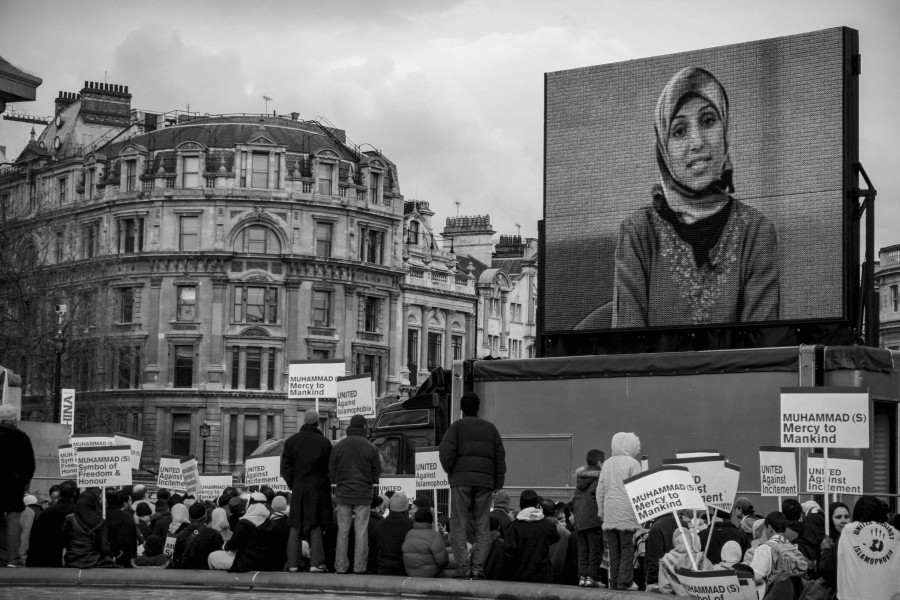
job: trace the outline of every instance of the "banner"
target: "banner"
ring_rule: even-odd
[[[761,491],[760,496],[797,496],[799,492],[796,457],[796,450],[770,446],[759,446],[759,454]]]
[[[132,469],[135,470],[140,468],[140,463],[143,444],[143,439],[133,436],[119,433],[114,436],[116,445],[129,445],[131,449],[132,463]]]
[[[132,484],[131,450],[129,446],[108,446],[104,447],[88,447],[77,450],[76,456],[78,465],[77,484],[79,488],[98,487],[117,487]]]
[[[201,491],[198,499],[203,500],[210,500],[215,502],[222,494],[225,488],[233,485],[233,479],[231,474],[220,474],[216,475],[199,475],[201,487]]]
[[[345,375],[346,368],[344,359],[333,359],[331,360],[323,360],[291,361],[289,368],[289,386],[288,399],[305,398],[337,398],[337,379]]]
[[[696,600],[757,600],[758,596],[752,579],[744,577],[739,578],[734,570],[694,571],[680,568],[676,568],[676,576],[691,599]]]
[[[851,448],[869,448],[869,396],[867,391],[862,391],[858,388],[784,388],[781,393],[780,438],[782,447]]]
[[[78,472],[78,466],[75,448],[70,444],[59,445],[59,462],[60,478],[73,479],[77,478]]]
[[[157,487],[166,489],[184,491],[185,485],[182,474],[181,463],[184,457],[169,455],[163,455],[160,460]]]
[[[706,506],[695,486],[690,472],[686,467],[678,465],[666,465],[637,475],[625,480],[624,485],[633,509],[639,523],[644,523],[676,510],[705,510]]]
[[[372,392],[373,388],[370,373],[337,378],[337,389],[336,414],[339,419],[349,419],[356,414],[360,414],[366,417],[375,417],[375,398]]]
[[[663,465],[682,465],[689,469],[698,492],[705,503],[711,508],[731,512],[733,502],[737,491],[740,475],[740,467],[727,462],[721,455],[707,455],[690,458],[664,460]]]
[[[863,487],[863,460],[834,458],[828,457],[828,492],[834,494],[850,494],[861,495]],[[825,493],[825,462],[823,456],[810,454],[807,458],[807,493]]]
[[[115,435],[97,434],[76,434],[70,436],[69,443],[77,450],[88,447],[109,446],[117,445]]]
[[[408,499],[416,499],[416,475],[393,475],[388,477],[381,477],[379,481],[379,492],[382,496],[388,491],[402,492],[406,495]]]
[[[439,461],[439,453],[437,447],[421,447],[416,449],[415,460],[415,476],[417,489],[428,489],[445,488],[449,487],[448,476]]]
[[[202,490],[197,461],[194,457],[189,457],[180,461],[180,465],[185,488],[186,495],[191,495],[198,499]]]
[[[281,453],[249,457],[245,460],[244,485],[248,487],[253,486],[267,486],[276,491],[291,491],[286,484],[280,475]]]
[[[74,433],[75,398],[76,389],[62,388],[60,391],[61,396],[60,419],[60,423],[69,426],[70,434]]]

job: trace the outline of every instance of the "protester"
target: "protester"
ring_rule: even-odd
[[[768,513],[764,521],[765,535],[767,540],[757,547],[750,564],[753,571],[758,594],[760,598],[764,596],[770,580],[780,571],[786,570],[785,563],[792,550],[796,550],[795,546],[788,541],[785,534],[788,526],[788,521],[785,515],[778,511]],[[796,571],[804,573],[808,570],[808,563],[802,555],[797,550]]]
[[[374,549],[377,557],[377,575],[397,575],[402,576],[406,574],[403,559],[402,547],[407,533],[413,528],[413,523],[407,516],[409,501],[403,492],[396,492],[391,497],[389,503],[389,514],[375,528],[373,532]]]
[[[645,585],[647,591],[658,591],[660,561],[669,551],[673,550],[673,533],[678,531],[679,522],[672,513],[667,513],[654,520],[649,530],[645,545]],[[682,520],[682,525],[687,524]]]
[[[141,502],[136,505],[135,514],[139,536],[139,542],[142,543],[152,534],[152,529],[150,526],[151,519],[153,511],[149,503]]]
[[[378,560],[374,533],[377,526],[383,519],[383,514],[390,501],[384,496],[378,495],[372,498],[370,505],[370,516],[367,529],[368,537],[368,545],[369,551],[368,555],[366,573],[372,574],[377,573],[378,567]]]
[[[35,471],[35,461],[33,448],[29,436],[17,427],[18,409],[11,403],[0,404],[0,511],[2,515],[0,522],[0,537],[3,543],[0,547],[0,563],[10,567],[24,566],[25,562],[20,555],[20,549],[22,533],[21,526],[22,512],[26,509],[23,499]]]
[[[801,531],[795,542],[798,548],[810,562],[810,575],[815,574],[820,556],[820,549],[821,543],[825,536],[825,516],[817,502],[811,500],[801,504],[803,512],[803,519],[801,523]]]
[[[64,563],[66,567],[80,568],[115,567],[110,548],[108,525],[100,514],[100,488],[92,488],[81,494],[76,504],[75,511],[66,517],[61,534],[65,550]]]
[[[29,540],[32,527],[36,515],[41,509],[36,496],[32,494],[26,494],[23,499],[25,508],[20,515],[20,537],[19,554],[20,566],[24,566],[27,562],[27,557],[29,550]]]
[[[520,509],[516,517],[508,527],[504,541],[504,563],[507,580],[541,583],[550,583],[550,546],[560,539],[557,524],[545,518],[544,512],[539,506],[539,496],[532,490],[524,490],[520,496]]]
[[[74,481],[68,480],[58,485],[57,501],[44,510],[36,518],[32,527],[26,566],[31,567],[63,567],[63,554],[64,546],[60,535],[67,516],[74,512],[77,487]]]
[[[672,537],[672,550],[668,551],[660,561],[659,567],[658,592],[689,596],[677,577],[676,569],[685,569],[699,571],[713,570],[713,565],[703,554],[699,538],[687,529],[681,528],[674,531]]]
[[[750,538],[742,531],[728,518],[729,514],[725,512],[719,512],[718,515],[713,515],[713,525],[699,532],[699,538],[701,546],[706,549],[706,557],[714,564],[721,562],[722,558],[721,553],[723,547],[729,540],[737,543],[740,549],[738,562],[750,545]]]
[[[234,531],[239,521],[246,511],[247,505],[244,499],[236,495],[229,498],[226,507],[228,515],[228,522],[230,530]]]
[[[559,540],[551,544],[549,550],[550,568],[549,583],[560,584],[561,582],[567,554],[569,539],[571,533],[557,515],[556,504],[551,500],[542,500],[540,506],[546,519],[555,525],[559,536]]]
[[[287,550],[290,533],[290,524],[287,512],[288,508],[287,499],[283,496],[274,496],[271,502],[271,512],[263,528],[267,535],[267,541],[269,549],[264,570],[273,571],[281,571],[286,568],[287,560]]]
[[[329,466],[329,477],[335,485],[335,509],[338,525],[335,560],[335,571],[339,573],[347,573],[350,567],[348,553],[348,540],[352,524],[355,535],[354,543],[353,572],[360,573],[367,570],[368,552],[368,524],[374,487],[378,483],[381,472],[381,463],[378,451],[373,444],[366,439],[366,421],[363,415],[357,414],[350,419],[345,438],[335,445],[330,457]]]
[[[170,522],[166,531],[166,545],[174,543],[167,538],[176,539],[181,532],[188,527],[190,520],[188,509],[183,503],[177,503],[171,508]],[[154,533],[158,533],[155,529]]]
[[[505,539],[501,533],[502,525],[500,520],[493,512],[489,517],[489,523],[491,535],[491,545],[485,563],[485,579],[490,580],[499,580],[503,578],[504,574],[504,565]]]
[[[281,459],[281,475],[293,493],[289,515],[291,528],[287,551],[289,571],[295,572],[299,569],[302,553],[302,539],[308,540],[310,549],[310,573],[327,572],[323,539],[323,528],[332,524],[334,515],[328,470],[332,446],[318,428],[320,416],[316,410],[310,409],[304,413],[304,424],[299,431],[286,440]]]
[[[212,511],[209,524],[210,528],[219,533],[223,540],[223,542],[227,542],[231,536],[231,530],[226,510],[221,507],[217,507]]]
[[[716,567],[722,569],[732,569],[736,563],[740,563],[743,553],[739,544],[733,540],[725,541],[721,549],[720,556],[721,560],[717,563]]]
[[[106,516],[109,532],[110,551],[117,565],[127,568],[132,566],[131,560],[136,556],[137,548],[137,535],[138,531],[133,517],[124,510],[127,494],[126,492],[111,490],[106,493],[107,508]]]
[[[753,524],[761,518],[755,514],[754,508],[750,500],[745,497],[739,497],[734,501],[732,513],[738,521],[737,527],[747,535],[752,537],[753,531]]]
[[[143,554],[132,559],[132,566],[136,568],[167,568],[170,563],[170,557],[163,553],[164,547],[164,539],[157,535],[151,534],[145,541],[143,546],[144,548]]]
[[[832,589],[837,589],[837,545],[842,531],[850,521],[850,511],[848,506],[842,502],[832,502],[829,506],[829,516],[831,523],[828,536],[825,536],[820,544],[820,555],[818,563],[818,575],[824,579],[826,584]]]
[[[154,507],[155,511],[150,521],[150,525],[153,534],[165,540],[167,536],[169,527],[172,521],[172,517],[170,509],[170,505],[167,499],[158,498],[155,503]]]
[[[506,529],[512,520],[510,514],[510,498],[508,493],[503,490],[498,490],[494,493],[492,509],[490,515],[495,517],[498,521],[498,526],[499,535],[503,537]],[[492,533],[492,540],[495,538]]]
[[[484,579],[484,564],[490,545],[489,515],[492,492],[503,487],[506,470],[504,446],[498,430],[492,423],[477,416],[480,406],[480,398],[473,391],[462,394],[459,404],[464,417],[453,422],[444,435],[439,446],[440,463],[448,475],[451,492],[451,541],[459,578]],[[474,526],[475,542],[470,555],[466,542],[466,532],[470,525]]]
[[[785,532],[785,537],[790,543],[795,543],[801,532],[802,526],[801,520],[803,516],[803,509],[798,499],[789,497],[782,500],[781,511],[785,516],[787,520],[787,528]]]
[[[267,533],[262,527],[270,513],[263,502],[249,504],[246,512],[239,521],[231,538],[223,545],[223,550],[214,552],[209,555],[208,562],[209,568],[213,570],[227,570],[231,572],[245,572],[261,570],[265,563],[268,547],[266,537]]]
[[[195,502],[188,509],[190,520],[189,525],[178,534],[173,551],[171,567],[179,569],[194,569],[207,570],[209,555],[223,547],[224,541],[221,535],[206,524],[208,515],[203,503]]]
[[[596,494],[602,464],[606,454],[600,449],[591,449],[586,456],[586,465],[580,467],[575,471],[576,481],[573,502],[577,543],[579,587],[607,587],[603,581],[606,577],[600,572],[603,554],[603,543],[602,520],[599,515]]]
[[[845,526],[840,534],[837,549],[837,597],[843,600],[891,600],[900,590],[900,532],[887,523],[888,507],[885,502],[871,495],[863,495],[856,501],[851,522]]]
[[[641,464],[635,459],[640,453],[640,439],[632,433],[620,432],[613,436],[611,444],[612,455],[602,466],[596,494],[599,515],[603,522],[602,526],[609,551],[609,588],[617,590],[638,590],[633,581],[633,535],[639,528],[632,506],[624,487],[624,480],[641,472]]]
[[[412,529],[407,532],[401,548],[404,566],[407,575],[413,577],[438,577],[449,564],[449,556],[440,534],[432,528],[433,514],[429,508],[417,508]]]

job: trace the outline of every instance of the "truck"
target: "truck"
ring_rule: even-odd
[[[416,448],[438,445],[449,424],[460,416],[459,399],[464,391],[475,391],[481,399],[480,416],[496,424],[505,444],[507,468],[506,487],[514,499],[526,487],[559,501],[573,495],[575,471],[593,447],[609,453],[611,437],[619,431],[635,432],[641,440],[643,457],[650,469],[681,452],[713,449],[741,468],[739,495],[757,497],[760,489],[759,446],[780,446],[780,394],[785,387],[859,388],[869,393],[869,449],[831,449],[829,456],[864,460],[864,491],[887,499],[897,511],[898,485],[898,415],[900,404],[900,375],[897,370],[898,351],[858,346],[805,345],[773,348],[519,359],[454,361],[451,371],[436,369],[411,398],[385,407],[376,417],[370,438],[379,449],[385,474],[413,473]],[[776,510],[777,498],[763,497],[753,501],[757,511]],[[799,450],[801,462],[809,451]]]

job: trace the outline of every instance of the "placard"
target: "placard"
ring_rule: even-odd
[[[78,474],[78,466],[75,448],[70,444],[59,445],[59,462],[60,478],[76,478]]]
[[[686,467],[678,465],[666,465],[626,479],[624,485],[633,509],[639,523],[644,523],[676,510],[705,510],[706,506],[695,486],[690,472]]]
[[[198,499],[216,501],[222,494],[226,487],[233,486],[233,478],[231,474],[204,475],[200,474],[199,477],[201,485],[201,491]]]
[[[61,400],[60,415],[60,423],[68,426],[70,430],[70,434],[74,433],[75,399],[76,390],[69,388],[62,388],[60,391]]]
[[[707,457],[711,457],[720,456],[719,450],[713,450],[692,450],[676,451],[676,459],[683,459]]]
[[[106,446],[104,447],[87,447],[77,450],[76,455],[78,468],[77,479],[78,488],[99,487],[118,487],[132,484],[131,451],[130,446]]]
[[[761,491],[760,496],[797,496],[799,492],[796,461],[796,450],[770,446],[759,446],[759,454]]]
[[[676,574],[685,591],[694,600],[757,600],[756,588],[751,579],[738,577],[735,571],[731,570],[701,571],[693,571],[681,568],[676,568]]]
[[[828,466],[828,492],[834,494],[854,494],[859,495],[863,494],[863,460],[845,459],[829,457],[827,462]],[[806,481],[807,493],[825,493],[825,462],[823,456],[810,454],[807,458],[807,472]]]
[[[346,368],[344,359],[332,359],[334,360],[302,361],[291,361],[289,368],[289,384],[288,399],[305,398],[335,398],[337,394],[337,379],[345,375]]]
[[[436,447],[422,447],[416,448],[415,461],[415,476],[416,482],[415,487],[418,489],[428,489],[445,488],[449,487],[448,475],[444,470],[440,462],[438,448]]]
[[[184,491],[185,485],[182,474],[181,463],[184,457],[169,455],[163,455],[160,460],[157,487],[166,489]]]
[[[740,474],[740,467],[731,463],[726,462],[724,457],[720,455],[708,455],[679,459],[668,459],[663,461],[663,465],[674,464],[686,466],[691,473],[695,485],[704,502],[711,508],[730,512],[737,491]]]
[[[780,422],[781,426],[780,438],[782,447],[851,448],[869,448],[869,392],[854,388],[783,388],[781,395]]]
[[[375,399],[372,392],[373,388],[370,374],[355,375],[338,378],[337,387],[336,414],[339,419],[349,419],[358,414],[368,417],[374,417],[376,413],[375,408]]]
[[[70,436],[69,443],[77,450],[88,447],[96,447],[113,446],[117,445],[115,436],[103,434],[76,434]]]
[[[194,496],[195,499],[199,497],[202,488],[199,476],[197,461],[194,457],[189,457],[182,460],[180,463],[185,489],[185,494]]]
[[[415,475],[393,475],[389,477],[381,477],[379,481],[379,493],[383,495],[389,491],[402,492],[410,499],[416,498],[416,479]]]
[[[175,545],[177,540],[177,536],[170,534],[167,534],[163,551],[163,554],[167,556],[172,556],[174,552]]]
[[[117,433],[114,437],[116,445],[129,445],[131,449],[132,463],[132,470],[139,469],[143,444],[143,440],[137,437],[121,433]]]
[[[253,486],[267,486],[276,491],[291,491],[282,478],[280,474],[281,460],[281,453],[249,457],[245,460],[244,485],[248,487]]]

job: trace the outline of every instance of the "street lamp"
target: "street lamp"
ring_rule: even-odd
[[[52,411],[54,423],[59,423],[61,416],[62,395],[61,392],[61,356],[65,352],[66,338],[63,323],[67,310],[67,305],[63,304],[59,304],[55,306],[55,311],[57,318],[57,331],[53,338],[54,346],[56,357],[54,384],[54,398]]]
[[[205,421],[199,426],[199,433],[202,439],[202,472],[206,473],[206,441],[209,436],[211,432],[211,428],[209,424]]]

